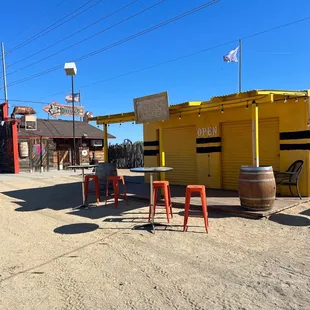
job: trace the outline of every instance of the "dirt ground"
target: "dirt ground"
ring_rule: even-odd
[[[16,310],[21,309],[221,309],[310,309],[310,204],[304,204],[273,216],[268,220],[253,220],[212,213],[209,214],[209,234],[205,233],[202,217],[190,217],[188,232],[182,233],[183,209],[174,207],[172,227],[165,230],[161,229],[154,234],[141,230],[131,230],[135,225],[145,223],[148,210],[145,201],[130,200],[120,202],[117,209],[112,202],[85,210],[75,211],[71,209],[80,202],[80,190],[79,177],[63,174],[52,177],[47,174],[40,176],[0,177],[0,309]],[[165,223],[164,209],[158,209],[157,220]]]

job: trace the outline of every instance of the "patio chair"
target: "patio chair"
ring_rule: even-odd
[[[302,170],[304,164],[304,160],[298,160],[291,164],[291,165],[287,170],[283,172],[279,171],[274,171],[275,178],[277,186],[278,185],[289,186],[290,191],[292,195],[293,197],[294,195],[291,186],[296,186],[297,192],[300,199],[302,199],[300,193],[298,184],[299,178],[299,176]]]

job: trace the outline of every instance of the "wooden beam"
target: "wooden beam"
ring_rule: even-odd
[[[104,124],[104,162],[108,163],[109,160],[108,155],[108,129],[107,124]]]

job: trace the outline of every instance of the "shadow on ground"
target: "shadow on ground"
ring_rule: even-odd
[[[68,208],[72,208],[80,204],[82,199],[81,196],[81,184],[78,182],[75,183],[59,184],[52,186],[43,187],[26,189],[3,192],[3,194],[19,201],[12,201],[19,206],[21,206],[15,210],[21,212],[33,211],[45,209],[60,210]]]
[[[310,216],[310,209],[305,210],[300,213],[300,214],[308,216]]]
[[[269,221],[270,220],[279,224],[290,226],[300,226],[298,227],[305,226],[310,226],[310,222],[309,218],[303,216],[295,215],[285,214],[277,213],[279,214],[275,214],[269,217]]]
[[[18,206],[14,211],[21,212],[32,212],[45,209],[49,209],[57,211],[62,210],[71,209],[81,205],[82,201],[81,188],[81,182],[76,182],[72,183],[59,184],[51,186],[25,189],[3,192],[2,194],[12,198],[12,202]],[[112,198],[107,205],[103,201],[99,207],[93,207],[86,209],[76,209],[68,213],[81,216],[91,219],[96,219],[108,216],[118,216],[125,212],[145,206],[145,202],[135,202],[133,203],[120,200],[118,207],[116,209]],[[89,203],[95,203],[95,197],[91,189],[89,196]],[[100,199],[104,200],[105,196],[102,194]]]
[[[71,224],[58,227],[55,229],[54,230],[55,233],[62,234],[78,234],[87,233],[95,230],[99,228],[100,227],[96,224],[88,223],[79,223],[75,224]]]
[[[116,208],[112,198],[107,203],[103,202],[98,206],[92,206],[88,208],[84,209],[76,209],[67,213],[74,215],[94,220],[102,218],[111,217],[117,217],[125,214],[126,213],[130,213],[130,215],[144,215],[144,213],[138,211],[138,209],[145,207],[146,203],[143,201],[137,199],[137,200],[131,198],[127,200],[119,200],[118,206]],[[130,212],[133,210],[137,210],[137,212]],[[138,219],[138,216],[135,218]],[[126,218],[123,219],[126,221]]]
[[[243,218],[244,216],[237,214],[220,212],[212,210],[214,206],[210,205],[208,205],[208,217],[211,218],[215,219],[228,218]],[[189,217],[196,217],[200,218],[200,216],[203,220],[202,208],[199,206],[191,205],[189,212]],[[179,211],[177,214],[180,216],[184,217],[184,209],[183,211]],[[257,220],[257,218],[252,218],[250,217],[247,219],[252,220]],[[214,207],[218,207],[218,204],[217,206]]]

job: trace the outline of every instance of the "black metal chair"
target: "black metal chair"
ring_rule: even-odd
[[[289,186],[290,191],[292,195],[293,197],[294,195],[292,191],[291,186],[296,186],[299,198],[302,199],[300,193],[298,184],[299,178],[299,176],[302,170],[304,164],[304,160],[298,160],[291,164],[291,166],[284,172],[278,171],[274,171],[275,178],[277,186],[278,185]]]

